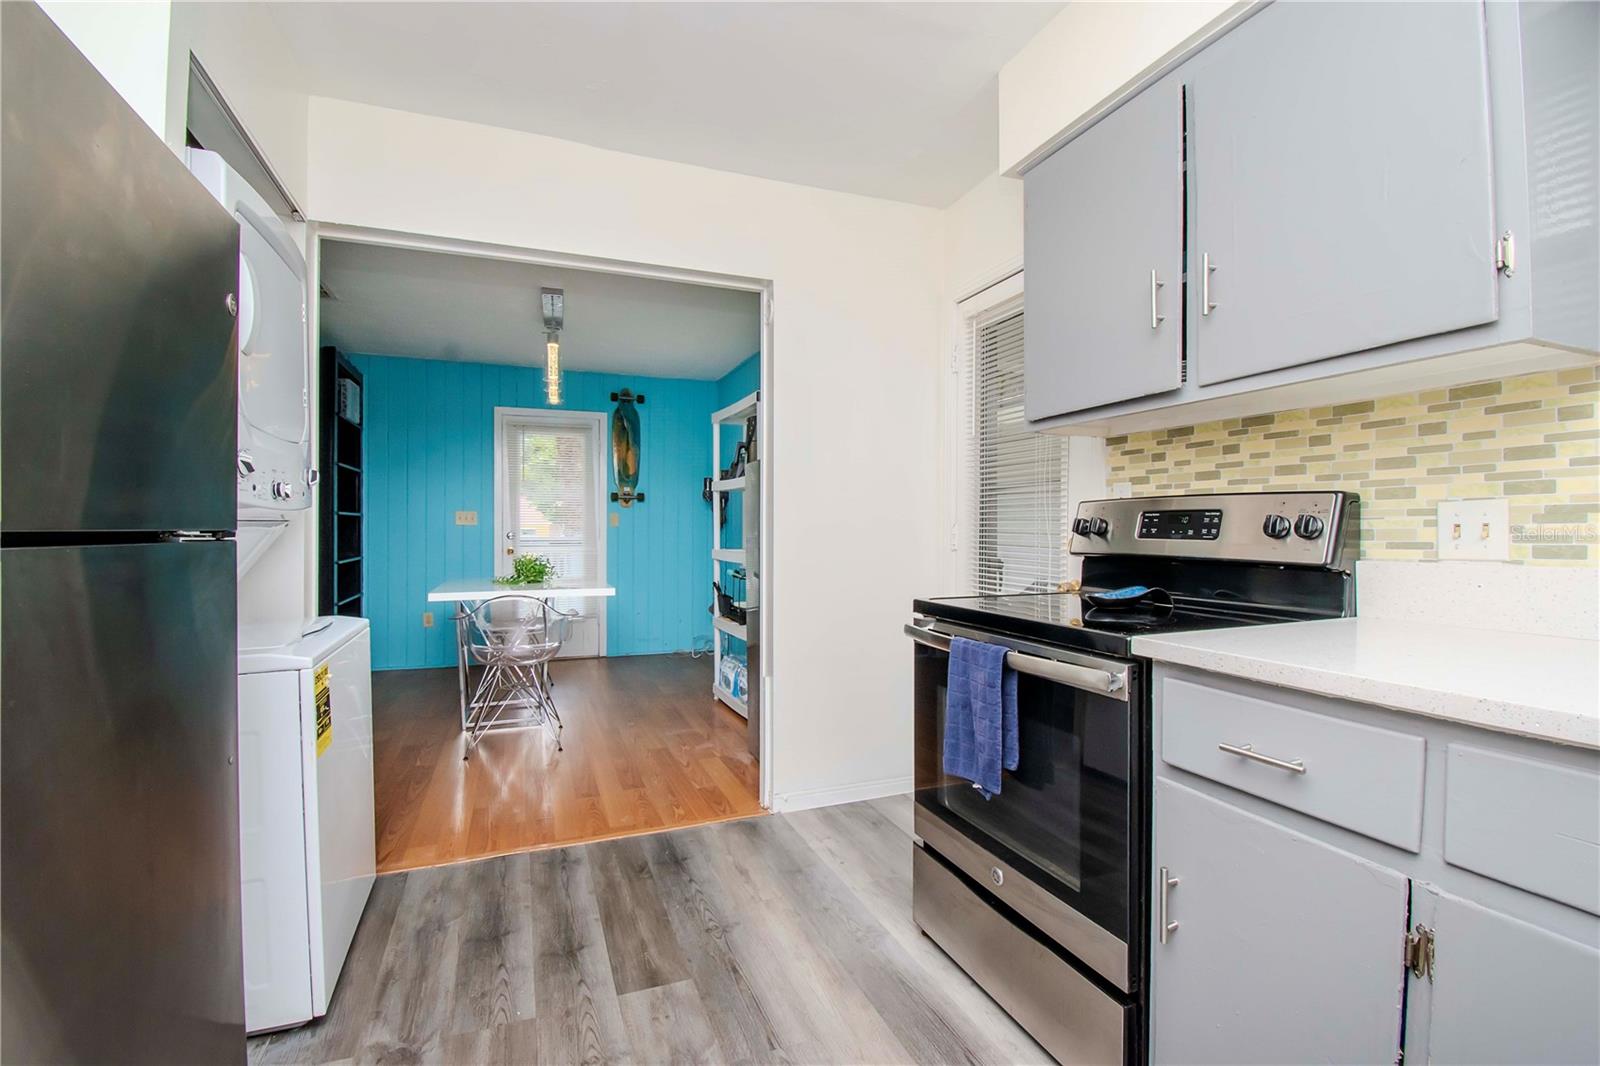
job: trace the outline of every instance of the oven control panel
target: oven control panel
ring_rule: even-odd
[[[1223,512],[1219,509],[1176,509],[1172,510],[1149,510],[1140,512],[1137,536],[1142,539],[1183,540],[1187,539],[1216,540],[1221,535]]]
[[[1071,528],[1068,550],[1077,555],[1144,555],[1312,566],[1346,570],[1355,560],[1357,496],[1342,492],[1293,491],[1092,500],[1081,503]]]

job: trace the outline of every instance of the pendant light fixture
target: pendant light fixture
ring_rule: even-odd
[[[545,377],[546,399],[549,406],[559,406],[563,403],[559,340],[559,335],[564,323],[564,290],[556,288],[541,288],[541,307],[547,343]]]

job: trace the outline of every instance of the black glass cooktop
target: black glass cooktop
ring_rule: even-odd
[[[995,631],[1061,645],[1123,656],[1131,656],[1130,643],[1134,636],[1158,632],[1195,631],[1302,620],[1308,617],[1304,612],[1249,603],[1175,597],[1170,615],[1158,608],[1136,606],[1121,610],[1091,606],[1081,593],[1045,593],[959,597],[914,601],[915,612],[981,631]]]

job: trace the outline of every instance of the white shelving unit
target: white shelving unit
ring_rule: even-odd
[[[718,476],[724,467],[721,442],[723,427],[729,425],[743,426],[749,417],[757,414],[759,391],[715,412],[711,417],[713,484],[712,515],[713,537],[712,554],[717,580],[722,583],[721,563],[744,567],[747,563],[743,546],[727,547],[722,544],[723,527],[720,518],[723,497],[729,494],[741,492],[746,488],[745,477],[723,479]],[[747,640],[747,627],[718,615],[713,603],[714,647],[713,696],[744,716],[749,717],[746,701],[724,688],[721,683],[721,664],[725,654],[725,644],[728,639]]]

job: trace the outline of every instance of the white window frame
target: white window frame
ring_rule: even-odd
[[[585,431],[591,436],[595,456],[590,483],[596,518],[596,571],[594,585],[607,585],[607,532],[609,521],[607,490],[606,415],[601,412],[566,411],[547,408],[496,407],[493,426],[494,464],[492,473],[494,484],[494,572],[497,577],[509,576],[511,558],[504,549],[511,526],[507,493],[505,434],[508,423],[531,423]],[[599,597],[583,601],[583,616],[593,618],[597,627],[597,656],[607,655],[607,598]]]
[[[978,492],[975,448],[977,441],[975,421],[975,348],[973,337],[974,320],[1006,312],[1007,305],[1022,305],[1024,298],[1024,273],[1019,270],[959,301],[953,309],[951,358],[945,417],[945,432],[950,510],[950,545],[953,557],[952,571],[946,575],[946,585],[959,594],[975,593],[978,574]],[[1068,441],[1061,439],[1061,502],[1063,527],[1068,513],[1069,455]],[[1066,528],[1060,530],[1058,573],[1064,581],[1068,575],[1069,561],[1066,557]]]

